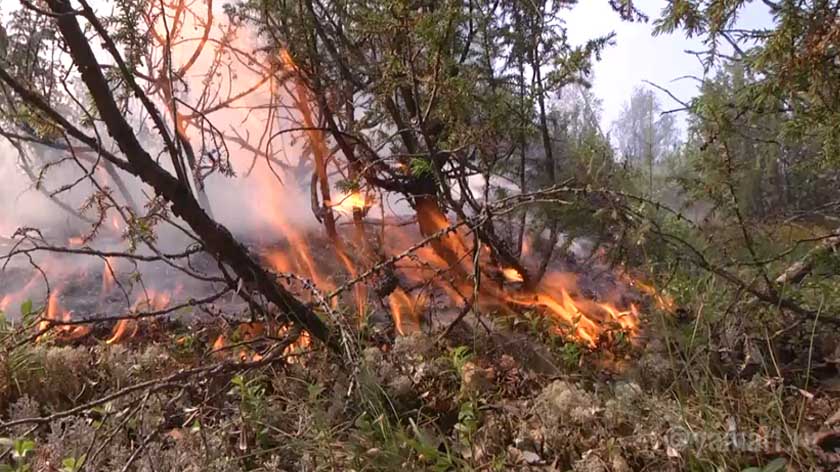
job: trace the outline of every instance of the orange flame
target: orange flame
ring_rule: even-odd
[[[43,336],[55,322],[69,322],[72,318],[72,312],[68,311],[62,310],[59,303],[60,289],[56,289],[51,292],[49,297],[46,311],[42,320],[38,323],[37,330],[39,334],[36,338],[36,342],[42,340]],[[67,341],[78,339],[90,334],[91,329],[89,325],[58,325],[55,331],[55,335],[56,339]]]
[[[676,309],[676,304],[672,297],[666,293],[658,291],[655,287],[644,283],[638,280],[632,280],[631,284],[647,295],[652,297],[658,308],[669,313],[673,313]]]
[[[105,341],[108,344],[113,344],[119,342],[127,337],[133,337],[137,332],[139,328],[137,324],[134,320],[126,319],[122,319],[117,322],[112,331],[111,337]],[[131,329],[131,334],[127,336],[129,329]]]
[[[480,285],[476,300],[480,308],[513,312],[510,305],[535,309],[556,321],[558,332],[567,334],[594,348],[603,335],[615,330],[623,330],[634,336],[639,329],[637,308],[634,304],[623,308],[613,303],[593,301],[571,295],[578,292],[576,275],[549,271],[536,288],[518,287],[506,287],[485,283]],[[465,235],[458,231],[450,231],[437,246],[422,247],[414,252],[417,257],[402,261],[398,267],[400,273],[416,286],[432,285],[441,289],[456,303],[461,304],[471,299],[474,290],[472,278],[474,254],[465,242]],[[389,304],[398,332],[404,335],[408,330],[408,315],[414,324],[420,323],[420,311],[404,291],[397,289],[389,297]],[[428,228],[426,232],[435,232],[450,226],[446,217],[430,203],[426,206],[418,205],[418,218],[423,218]],[[410,239],[396,228],[388,234],[388,253],[400,253],[409,245],[406,241]],[[511,267],[501,267],[501,273],[508,282],[522,283],[525,275]],[[487,250],[479,253],[479,267],[486,267],[492,263],[491,253]],[[526,238],[522,252],[528,252],[530,242]]]
[[[220,351],[226,347],[227,343],[224,334],[220,334],[216,339],[213,344],[212,347],[212,352],[216,352]]]
[[[523,276],[514,268],[503,268],[502,272],[504,276],[508,281],[515,282],[523,282],[524,280]]]
[[[359,192],[354,192],[342,196],[338,199],[338,203],[330,205],[333,209],[341,213],[353,215],[352,214],[354,210],[362,210],[369,206],[369,203],[366,198]]]
[[[158,311],[164,309],[170,302],[170,294],[163,292],[157,292],[153,290],[149,290],[146,294],[141,294],[135,302],[131,311],[136,312],[141,310]],[[139,330],[139,325],[137,319],[125,318],[118,321],[112,330],[111,337],[105,341],[108,344],[114,344],[135,336]]]
[[[418,304],[416,300],[412,300],[401,288],[397,287],[389,296],[389,304],[397,332],[402,335],[413,332],[418,330],[420,325],[420,316]]]
[[[111,291],[115,283],[114,274],[113,275],[114,267],[114,261],[112,257],[106,257],[104,264],[102,275],[102,286],[100,294],[100,297],[104,297],[107,293]]]

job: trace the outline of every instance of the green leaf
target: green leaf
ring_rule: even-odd
[[[35,449],[35,442],[31,440],[25,439],[18,439],[14,441],[12,457],[17,460],[24,458],[31,452]]]
[[[779,472],[785,469],[787,462],[785,458],[780,457],[775,459],[763,467],[762,472]]]
[[[425,159],[417,158],[413,158],[410,162],[410,166],[412,175],[419,177],[426,175],[430,175],[433,173],[430,161]]]
[[[32,300],[28,299],[22,303],[20,307],[21,314],[24,318],[32,314]]]

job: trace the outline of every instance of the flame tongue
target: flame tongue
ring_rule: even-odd
[[[516,269],[512,268],[503,268],[502,271],[503,274],[506,279],[511,282],[516,282],[520,283],[524,281],[523,277]]]
[[[414,300],[400,288],[398,286],[389,296],[389,304],[396,329],[399,334],[404,335],[419,330],[420,324],[420,305],[418,300]]]
[[[170,302],[170,297],[169,293],[149,290],[135,301],[131,311],[136,313],[143,311],[158,311],[162,310],[168,306]],[[119,320],[113,328],[111,337],[105,341],[108,344],[113,344],[135,336],[139,330],[139,325],[136,319],[127,318]]]
[[[62,323],[70,322],[72,318],[72,312],[64,310],[60,307],[59,300],[61,289],[56,289],[50,294],[46,311],[42,320],[38,323],[37,330],[40,333],[35,340],[41,340],[48,330],[56,323]],[[78,339],[88,335],[92,331],[89,325],[76,325],[58,324],[54,331],[56,339],[64,341],[70,341]]]
[[[354,210],[362,210],[370,206],[370,204],[365,197],[359,192],[354,192],[340,197],[337,203],[329,205],[330,206],[337,211],[344,214],[352,214]]]

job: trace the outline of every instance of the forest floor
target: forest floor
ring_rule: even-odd
[[[235,342],[241,333],[230,335],[226,349],[218,349],[218,332],[204,325],[147,325],[123,344],[107,344],[93,335],[69,343],[43,339],[3,353],[0,363],[0,406],[4,423],[1,470],[63,471],[138,470],[158,471],[309,470],[561,470],[588,471],[675,470],[836,470],[840,461],[840,352],[835,331],[810,323],[796,323],[761,340],[744,337],[745,327],[729,327],[730,332],[712,335],[701,320],[691,315],[658,313],[646,316],[638,339],[619,338],[594,350],[551,336],[539,317],[496,319],[490,331],[476,323],[462,323],[445,336],[438,332],[391,337],[371,328],[362,331],[355,368],[344,368],[337,356],[301,343],[284,359],[263,363]],[[241,360],[251,364],[248,368],[228,368]]]

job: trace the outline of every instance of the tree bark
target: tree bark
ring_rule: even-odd
[[[812,249],[798,261],[790,266],[775,279],[775,283],[780,285],[793,284],[797,284],[803,280],[814,268],[815,263],[822,257],[836,251],[840,250],[840,228],[834,231],[834,235],[824,240],[818,245]]]

